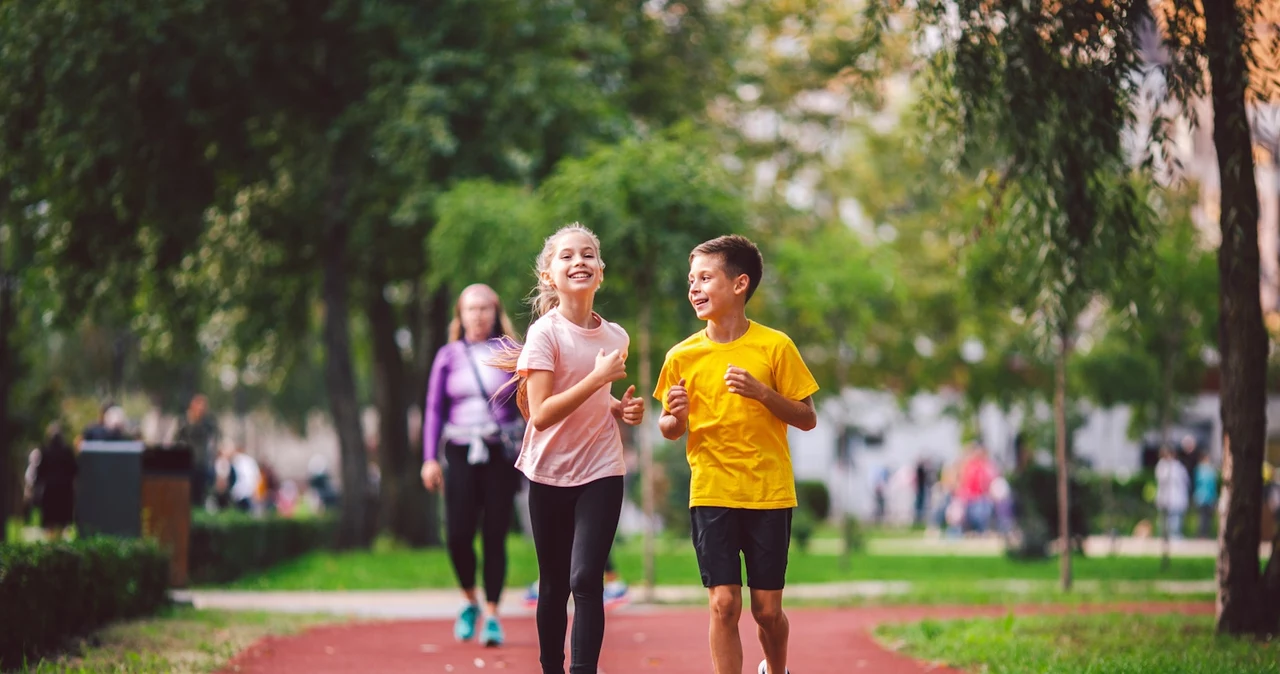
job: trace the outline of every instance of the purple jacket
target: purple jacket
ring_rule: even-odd
[[[513,375],[486,365],[493,352],[501,343],[497,338],[481,343],[469,343],[461,339],[447,344],[438,351],[431,370],[426,397],[423,433],[424,460],[437,460],[442,431],[446,423],[455,426],[482,426],[490,422],[505,425],[519,420],[521,416],[515,402],[515,387],[509,388],[491,403],[488,398],[500,389]],[[477,382],[476,373],[477,369],[483,381],[484,393]],[[475,365],[474,370],[468,362],[468,351]]]

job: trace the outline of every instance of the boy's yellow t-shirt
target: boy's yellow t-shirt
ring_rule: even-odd
[[[745,369],[764,385],[795,401],[811,396],[819,387],[788,335],[752,321],[743,336],[731,343],[714,343],[702,329],[668,351],[653,395],[666,407],[667,392],[683,378],[689,397],[687,456],[691,470],[690,507],[707,506],[753,509],[795,508],[797,502],[786,425],[761,403],[730,392],[723,377],[730,365]]]

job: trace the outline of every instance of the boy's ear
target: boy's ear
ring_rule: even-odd
[[[750,277],[746,274],[740,274],[734,279],[733,290],[735,294],[745,294],[748,290],[750,286]]]

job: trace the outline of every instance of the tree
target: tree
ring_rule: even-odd
[[[1259,208],[1246,101],[1252,22],[1258,3],[1203,3],[1203,54],[1210,74],[1214,132],[1221,188],[1219,270],[1219,350],[1221,354],[1224,479],[1219,537],[1217,623],[1220,632],[1264,634],[1280,631],[1280,556],[1272,554],[1264,571],[1260,572],[1259,553],[1266,409],[1265,363],[1268,349],[1260,305],[1258,228]],[[1178,17],[1186,18],[1197,10],[1192,3],[1174,3]],[[1273,541],[1273,549],[1280,549],[1280,531]],[[1174,33],[1171,42],[1186,36]]]
[[[1110,286],[1110,279],[1143,244],[1147,211],[1126,177],[1128,170],[1121,135],[1133,124],[1139,54],[1127,25],[1143,16],[1122,4],[1028,4],[1020,2],[941,2],[922,5],[921,21],[948,36],[931,60],[933,111],[961,131],[959,152],[989,156],[994,149],[996,170],[991,209],[981,229],[1000,252],[973,268],[982,283],[993,282],[1013,305],[1040,319],[1042,344],[1055,350],[1055,418],[1063,589],[1071,588],[1069,532],[1066,417],[1067,367],[1078,322],[1099,291]]]
[[[655,336],[668,337],[657,344],[672,344],[687,335],[693,319],[687,301],[688,255],[699,242],[742,230],[745,218],[742,202],[714,155],[692,137],[674,134],[626,141],[602,148],[583,158],[565,160],[539,190],[553,223],[582,222],[600,235],[606,282],[598,301],[619,316],[636,316],[635,321],[619,321],[638,337],[631,353],[640,357],[636,380],[639,394],[646,397],[653,391],[653,359],[666,351],[655,343]],[[643,508],[646,515],[645,546],[645,584],[652,591],[655,575],[653,563],[654,479],[653,446],[649,423],[639,427]]]

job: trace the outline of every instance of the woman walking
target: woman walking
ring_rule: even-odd
[[[444,486],[447,543],[450,559],[466,602],[455,623],[455,637],[463,642],[475,638],[478,620],[483,616],[479,639],[486,646],[501,646],[505,637],[497,613],[507,571],[506,539],[510,526],[519,475],[513,464],[525,428],[511,388],[503,388],[512,376],[485,364],[506,338],[514,337],[511,324],[496,293],[487,285],[474,284],[461,291],[449,329],[450,342],[438,351],[429,378],[423,430],[424,462],[421,475],[426,489],[434,491]],[[482,607],[476,590],[477,558],[474,543],[477,529],[482,533],[484,600]]]

